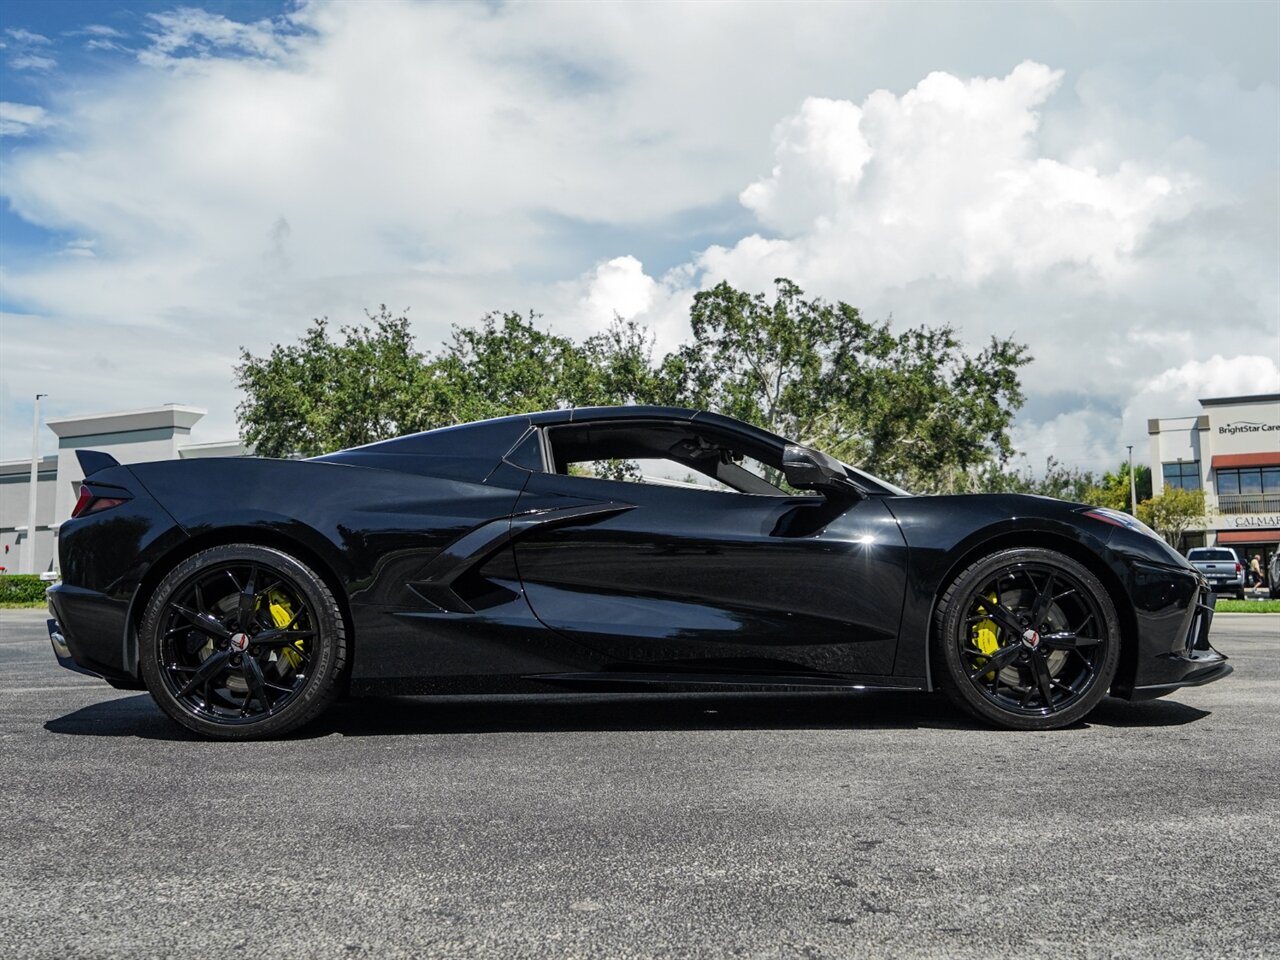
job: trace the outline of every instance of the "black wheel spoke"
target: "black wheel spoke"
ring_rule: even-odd
[[[202,685],[206,686],[206,701],[207,699],[207,684],[213,680],[228,664],[230,657],[230,651],[219,651],[211,655],[202,662],[188,681],[176,694],[180,698],[188,696]]]
[[[1044,707],[1050,711],[1054,710],[1054,704],[1052,690],[1052,676],[1046,659],[1037,653],[1031,656],[1030,660],[1038,688],[1044,703]]]
[[[279,628],[265,631],[251,638],[251,643],[257,645],[269,648],[274,648],[291,645],[297,641],[314,637],[316,631],[306,630],[298,631]]]
[[[1055,575],[1053,571],[1048,571],[1043,585],[1035,599],[1030,616],[1031,623],[1034,627],[1042,623],[1045,616],[1054,600],[1053,589],[1055,582]]]
[[[251,696],[260,702],[264,711],[270,714],[272,707],[271,701],[266,691],[262,671],[254,656],[244,655],[242,662],[244,668],[243,674],[249,689],[245,704],[246,710]]]
[[[1076,650],[1083,647],[1097,646],[1102,643],[1102,638],[1094,637],[1083,637],[1072,631],[1062,631],[1064,632],[1041,634],[1040,643],[1049,649]]]
[[[242,632],[248,632],[253,625],[253,619],[257,604],[257,594],[255,588],[258,569],[255,565],[251,565],[241,590],[238,596],[238,629]]]
[[[985,663],[974,667],[970,671],[971,680],[980,677],[994,670],[998,673],[1003,668],[1013,662],[1021,651],[1021,644],[1012,644],[996,651],[989,655]]]
[[[1024,628],[1017,615],[998,600],[992,600],[989,595],[980,594],[974,598],[979,608],[988,614],[988,618],[996,622],[998,626],[1010,633],[1015,637],[1021,636]]]
[[[170,609],[188,619],[193,626],[205,633],[218,639],[229,639],[232,633],[210,614],[196,611],[178,603],[171,603]]]

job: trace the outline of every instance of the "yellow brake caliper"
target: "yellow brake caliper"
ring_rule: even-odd
[[[974,646],[985,655],[989,655],[995,652],[999,645],[997,633],[997,625],[990,619],[985,619],[973,624],[971,631],[971,640]],[[980,666],[986,661],[986,657],[974,657],[975,666]],[[993,602],[998,602],[998,595],[994,592],[987,597]],[[988,673],[980,679],[991,679],[992,673]]]
[[[282,629],[286,627],[293,621],[294,615],[289,598],[278,590],[268,592],[266,598],[269,613],[277,629]],[[299,652],[304,649],[304,641],[300,639],[291,644],[280,648],[280,658],[286,662],[289,666],[296,670],[302,662],[302,657]]]

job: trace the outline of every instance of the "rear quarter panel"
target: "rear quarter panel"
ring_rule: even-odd
[[[488,462],[469,472],[483,481],[425,476],[428,465],[417,462],[417,473],[330,462],[244,459],[157,462],[130,467],[144,488],[173,520],[184,541],[165,555],[148,558],[155,566],[151,585],[180,559],[206,546],[241,540],[279,546],[320,564],[351,617],[358,637],[353,668],[356,677],[386,661],[377,644],[397,645],[396,636],[409,629],[395,615],[430,606],[407,585],[443,547],[481,523],[510,515],[527,474],[513,467]],[[130,617],[133,624],[139,621],[143,590]]]

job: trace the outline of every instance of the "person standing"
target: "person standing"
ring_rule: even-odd
[[[1259,554],[1255,554],[1250,562],[1249,567],[1251,578],[1251,582],[1253,586],[1263,586],[1265,579],[1262,569],[1261,562],[1261,558]]]

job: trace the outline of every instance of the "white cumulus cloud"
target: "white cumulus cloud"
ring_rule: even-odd
[[[741,197],[765,225],[785,234],[781,242],[763,243],[751,236],[729,249],[711,248],[702,263],[718,275],[759,279],[799,270],[818,284],[892,286],[927,277],[975,283],[1002,272],[1028,278],[1060,265],[1079,267],[1107,279],[1121,273],[1150,226],[1161,217],[1173,218],[1186,209],[1184,197],[1194,186],[1188,175],[1130,162],[1109,173],[1042,155],[1036,139],[1040,108],[1061,83],[1062,73],[1027,61],[1002,78],[962,78],[934,72],[901,97],[882,89],[860,104],[810,99],[778,129],[777,163],[770,175],[746,188]]]
[[[911,5],[717,4],[667,5],[313,3],[248,23],[187,6],[148,17],[143,50],[103,73],[72,78],[40,105],[0,106],[0,131],[11,136],[0,191],[15,216],[51,232],[48,244],[7,248],[2,364],[8,397],[48,391],[50,415],[182,400],[210,407],[202,439],[234,433],[232,368],[240,345],[259,353],[296,337],[313,315],[347,323],[379,303],[409,312],[426,347],[491,309],[539,310],[560,333],[589,334],[617,313],[651,325],[661,351],[683,337],[690,298],[720,279],[767,292],[778,275],[901,326],[952,323],[971,344],[1011,334],[1032,348],[1019,436],[1078,456],[1105,456],[1126,438],[1129,405],[1167,402],[1143,385],[1205,357],[1280,356],[1280,230],[1277,223],[1280,113],[1272,48],[1243,41],[1275,34],[1275,12],[1257,4],[1221,13],[1194,4],[1169,8],[1141,63],[1129,57],[1141,22],[1128,5],[999,7],[1000,35],[968,4],[929,7],[934,43],[918,44],[920,9]],[[3,456],[22,454],[25,417],[4,402]],[[45,56],[57,48],[8,34],[6,55]],[[86,345],[69,365],[65,344]],[[121,39],[92,28],[90,42]]]

